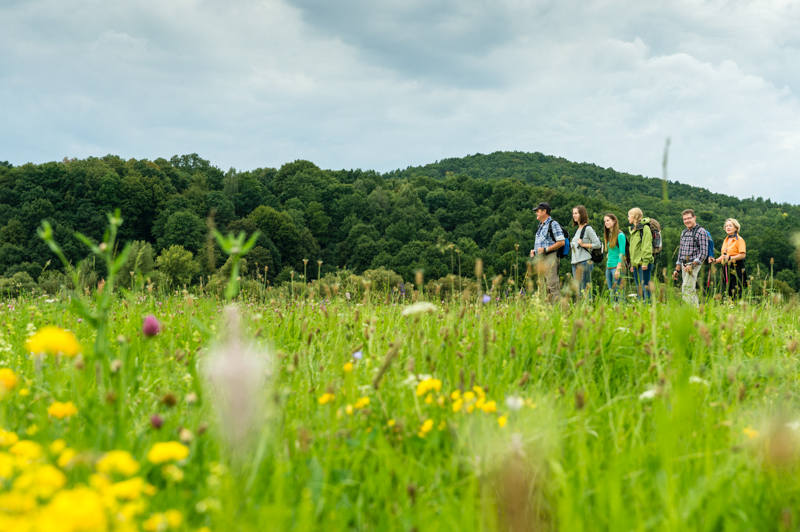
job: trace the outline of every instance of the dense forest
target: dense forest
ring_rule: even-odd
[[[637,206],[663,224],[664,247],[658,265],[668,268],[682,227],[680,211],[692,207],[719,247],[724,237],[723,221],[730,216],[740,220],[748,248],[747,266],[751,274],[768,275],[772,266],[780,290],[789,293],[800,289],[791,235],[800,230],[800,207],[757,198],[739,199],[692,186],[633,175],[537,153],[501,152],[443,160],[433,164],[385,173],[357,170],[324,170],[303,159],[274,168],[223,171],[195,154],[150,160],[126,160],[112,156],[17,166],[0,161],[0,268],[7,291],[31,283],[61,283],[61,266],[35,232],[43,219],[48,219],[69,260],[93,279],[102,279],[101,266],[85,260],[89,253],[72,234],[76,231],[99,241],[107,224],[106,213],[120,207],[124,221],[121,240],[135,242],[129,267],[159,281],[191,284],[224,272],[225,258],[209,234],[211,224],[224,232],[261,232],[255,248],[246,256],[252,275],[255,262],[273,285],[287,282],[293,272],[306,273],[308,279],[345,270],[356,273],[383,268],[392,270],[409,282],[420,269],[429,280],[455,274],[472,275],[477,257],[483,259],[487,276],[503,273],[507,276],[524,273],[524,260],[533,245],[537,222],[531,208],[540,201],[550,201],[554,218],[567,227],[573,205],[586,205],[594,227],[601,231],[603,214],[613,212],[624,222],[628,208]]]

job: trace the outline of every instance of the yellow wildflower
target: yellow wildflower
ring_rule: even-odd
[[[462,409],[463,405],[463,401],[462,399],[458,399],[453,402],[452,408],[453,412],[458,412]]]
[[[7,447],[12,445],[18,442],[19,438],[17,434],[13,432],[7,431],[0,429],[0,447]]]
[[[61,452],[56,464],[63,469],[69,465],[74,457],[78,454],[76,450],[70,448],[66,448]]]
[[[437,429],[441,431],[442,430],[448,425],[446,423],[443,419],[438,426]]]
[[[30,390],[27,388],[21,388],[18,393],[22,397],[26,397],[30,395]]]
[[[46,353],[54,355],[63,355],[69,357],[73,357],[77,355],[81,352],[81,346],[73,333],[55,326],[45,326],[26,341],[25,346],[28,351],[35,354]]]
[[[0,394],[5,391],[11,391],[15,387],[18,382],[18,378],[12,370],[8,368],[0,368]]]
[[[442,384],[441,380],[433,378],[422,380],[418,385],[416,391],[416,395],[420,397],[431,391],[439,392],[441,390]]]
[[[352,415],[352,414],[354,410],[353,406],[351,404],[347,404],[345,410],[347,414],[348,415]]]
[[[72,401],[68,401],[63,403],[55,400],[48,409],[48,415],[55,418],[60,419],[71,417],[77,414],[78,410]]]
[[[759,435],[759,431],[755,430],[748,426],[743,431],[743,433],[747,435],[749,439],[753,439],[758,437]]]
[[[323,395],[319,397],[318,402],[320,405],[324,405],[334,401],[335,397],[335,395],[331,393],[324,393]]]
[[[10,480],[14,473],[14,458],[9,454],[4,452],[0,452],[0,479]]]
[[[502,428],[506,425],[507,421],[507,417],[503,415],[504,416],[499,416],[497,421],[500,428]]]
[[[344,364],[343,368],[344,372],[348,373],[352,371],[354,366],[352,362],[348,362]]]
[[[143,478],[139,477],[132,477],[134,478],[112,484],[106,487],[105,492],[119,500],[131,501],[135,501],[140,499],[144,490],[145,482]]]
[[[463,399],[466,401],[470,401],[474,399],[475,399],[476,396],[474,392],[470,391],[468,391],[463,394]]]
[[[156,465],[172,461],[179,461],[185,459],[189,454],[189,448],[181,443],[176,441],[171,441],[169,442],[160,442],[153,445],[147,455],[148,461]]]
[[[107,453],[97,462],[96,466],[97,472],[108,474],[119,474],[125,476],[130,476],[134,475],[139,471],[140,467],[139,463],[132,456],[128,451],[114,450]]]
[[[172,509],[171,510],[167,510],[164,514],[168,523],[169,527],[173,529],[180,527],[183,521],[183,517],[180,511]]]
[[[429,405],[433,403],[433,397],[431,393],[428,393],[424,401],[426,404],[430,404]]]
[[[485,413],[492,413],[497,411],[496,402],[494,401],[488,401],[483,404],[481,408]]]
[[[457,400],[461,397],[461,393],[460,390],[456,389],[450,395],[451,399],[453,400]]]
[[[441,407],[443,408],[445,405],[445,399],[443,396],[439,396],[437,399],[437,404]]]
[[[28,440],[20,440],[11,446],[9,450],[10,453],[18,458],[24,463],[30,463],[41,458],[43,453],[42,447],[38,443]]]
[[[485,397],[485,393],[483,389],[481,387],[476,385],[477,386],[473,386],[473,391],[480,397]]]
[[[106,530],[108,526],[107,514],[101,496],[89,488],[81,487],[71,490],[61,491],[54,496],[52,500],[42,511],[37,523],[37,530],[64,530],[75,531]]]
[[[424,438],[426,434],[433,430],[434,421],[431,419],[427,419],[422,425],[418,434],[419,436]]]
[[[365,408],[365,407],[369,406],[370,402],[370,398],[365,396],[358,399],[354,405],[354,408],[359,409]]]
[[[387,426],[390,427],[390,428],[395,426],[396,425],[396,421],[393,419],[389,419],[387,422]]]
[[[49,446],[50,451],[53,455],[57,455],[61,453],[67,446],[66,442],[62,439],[55,439]]]
[[[182,514],[176,510],[169,510],[164,513],[157,513],[152,515],[145,521],[142,524],[143,529],[147,532],[160,532],[166,530],[167,528],[176,529],[180,527],[183,521]]]
[[[13,482],[13,489],[31,494],[37,497],[46,499],[49,498],[66,484],[67,478],[60,470],[51,465],[47,464],[29,468]]]

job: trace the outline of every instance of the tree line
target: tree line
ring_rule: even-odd
[[[393,271],[408,283],[420,269],[428,279],[473,275],[476,259],[482,258],[486,275],[524,276],[524,260],[534,243],[537,222],[531,208],[542,200],[553,205],[553,217],[567,227],[572,207],[585,204],[593,226],[602,232],[602,215],[612,211],[623,221],[629,208],[636,206],[663,224],[664,250],[655,267],[668,267],[681,230],[681,210],[692,207],[718,244],[723,241],[725,218],[739,219],[748,248],[748,271],[768,274],[772,267],[778,287],[789,294],[800,289],[791,237],[800,230],[800,207],[758,198],[741,199],[670,181],[666,200],[662,181],[536,153],[500,152],[446,160],[382,174],[371,170],[324,170],[309,161],[299,160],[274,168],[223,171],[195,154],[148,160],[124,159],[112,155],[17,166],[0,162],[0,270],[7,285],[64,282],[50,250],[35,234],[43,219],[48,220],[71,263],[91,282],[103,278],[102,266],[87,260],[86,249],[72,235],[76,230],[99,242],[107,224],[106,213],[120,207],[124,223],[120,229],[120,240],[136,242],[127,266],[157,281],[190,284],[225,274],[225,257],[208,231],[211,224],[223,232],[261,232],[256,245],[246,257],[251,276],[257,269],[276,285],[304,272],[307,280],[345,270],[357,273],[382,268]]]

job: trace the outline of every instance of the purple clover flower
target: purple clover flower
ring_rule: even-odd
[[[148,315],[144,318],[142,330],[144,335],[148,337],[154,337],[160,332],[161,328],[160,324],[156,318],[156,317],[152,315]]]

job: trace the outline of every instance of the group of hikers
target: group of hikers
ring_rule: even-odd
[[[577,284],[579,296],[591,297],[591,276],[594,266],[606,260],[605,277],[610,296],[618,299],[621,282],[627,271],[631,272],[640,300],[650,299],[650,280],[655,257],[662,249],[661,226],[656,220],[646,217],[640,208],[632,208],[628,213],[629,237],[620,228],[618,218],[612,213],[604,214],[602,239],[588,223],[589,217],[586,208],[580,204],[572,209],[572,223],[576,230],[571,240],[560,224],[551,217],[551,206],[546,202],[541,202],[534,208],[539,225],[535,239],[535,245],[530,254],[536,264],[549,301],[556,302],[562,297],[558,271],[561,259],[571,257],[572,275]],[[713,241],[709,232],[697,224],[696,214],[691,208],[681,212],[685,228],[681,233],[675,266],[672,276],[675,282],[680,281],[683,300],[698,306],[698,278],[704,264],[721,264],[723,281],[729,300],[741,298],[746,282],[744,263],[746,252],[745,240],[739,235],[741,227],[737,220],[730,218],[725,221],[724,227],[726,234],[719,257],[715,257]]]

